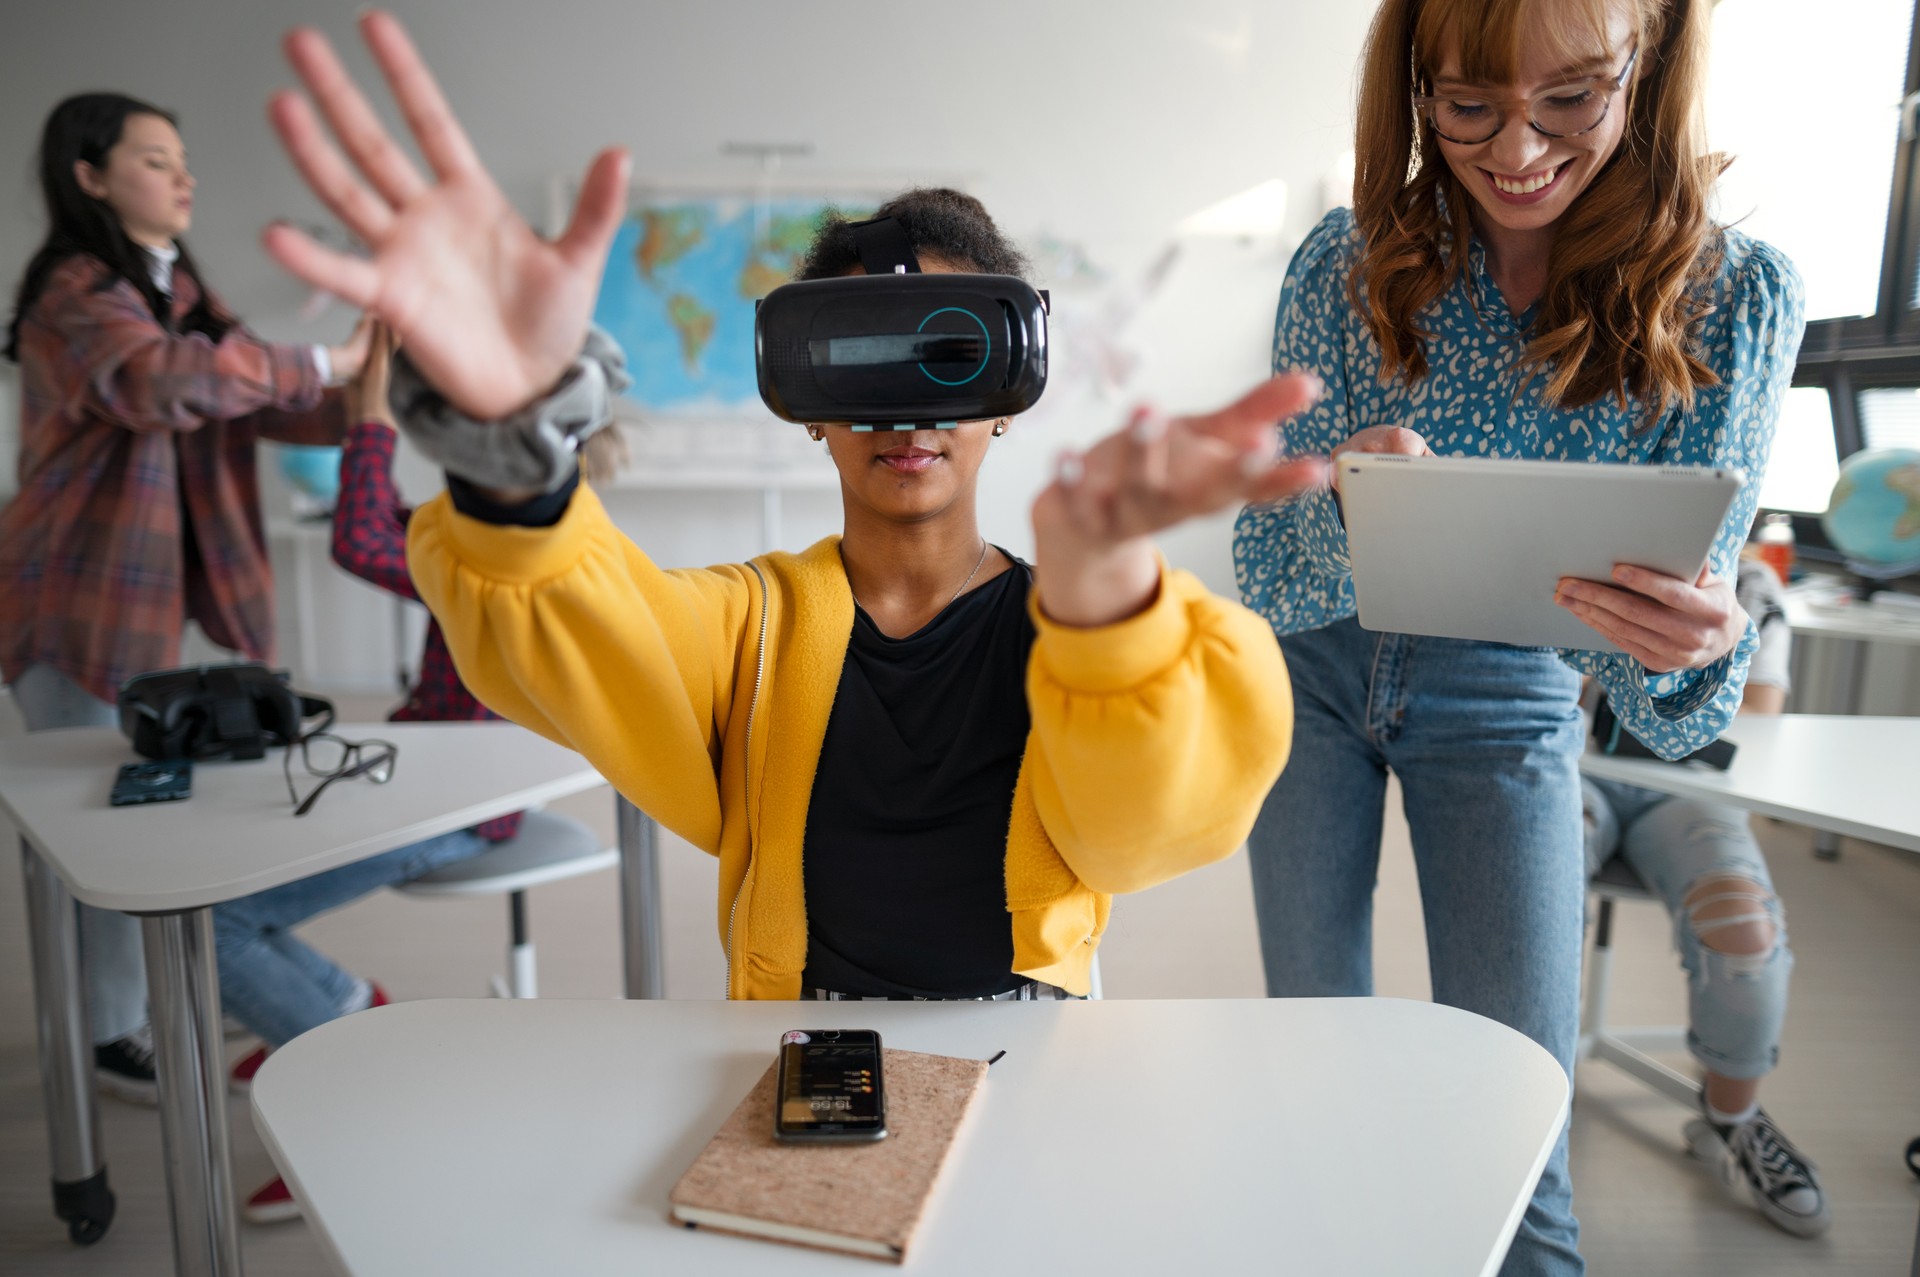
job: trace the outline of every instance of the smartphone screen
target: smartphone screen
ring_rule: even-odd
[[[884,1138],[886,1109],[880,1038],[877,1032],[864,1030],[794,1030],[782,1035],[777,1090],[775,1138],[790,1141],[873,1141]]]

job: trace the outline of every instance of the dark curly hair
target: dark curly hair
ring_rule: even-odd
[[[912,188],[888,200],[872,216],[894,218],[903,228],[916,254],[935,256],[956,267],[978,273],[1007,275],[1025,279],[1033,268],[1024,254],[1000,231],[982,203],[972,196],[947,188]],[[836,209],[830,210],[793,278],[804,281],[844,276],[861,265],[850,219]]]

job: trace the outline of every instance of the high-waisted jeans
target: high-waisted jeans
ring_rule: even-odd
[[[1399,777],[1420,884],[1434,998],[1514,1027],[1547,1049],[1571,1075],[1576,1044],[1585,882],[1581,818],[1579,677],[1550,650],[1368,632],[1351,619],[1280,640],[1294,684],[1295,733],[1291,758],[1256,823],[1248,844],[1268,990],[1270,996],[1360,996],[1372,994],[1371,926],[1387,775]],[[1501,1271],[1508,1277],[1572,1277],[1582,1272],[1563,1128]]]
[[[493,845],[468,828],[431,838],[213,907],[215,947],[222,1002],[228,1013],[275,1048],[311,1029],[339,1017],[359,983],[355,977],[292,933],[295,925],[384,887],[393,886],[486,851]]]

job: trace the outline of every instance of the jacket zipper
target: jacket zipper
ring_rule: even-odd
[[[762,608],[755,680],[745,732],[745,754],[743,762],[743,793],[748,830],[749,847],[748,860],[742,879],[730,906],[726,940],[726,998],[733,999],[732,973],[734,950],[734,926],[738,905],[751,873],[753,857],[754,828],[752,818],[751,749],[753,724],[765,671],[765,664],[769,599],[767,583],[757,564],[749,561],[748,565],[754,572],[762,590]]]

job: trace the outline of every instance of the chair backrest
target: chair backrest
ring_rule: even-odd
[[[397,888],[409,894],[473,895],[506,894],[608,868],[617,862],[618,852],[604,844],[593,831],[574,819],[538,809],[525,812],[517,836],[474,856],[454,862]]]
[[[1600,869],[1589,880],[1588,889],[1595,894],[1622,899],[1653,899],[1653,893],[1623,857],[1616,854],[1603,863]]]

